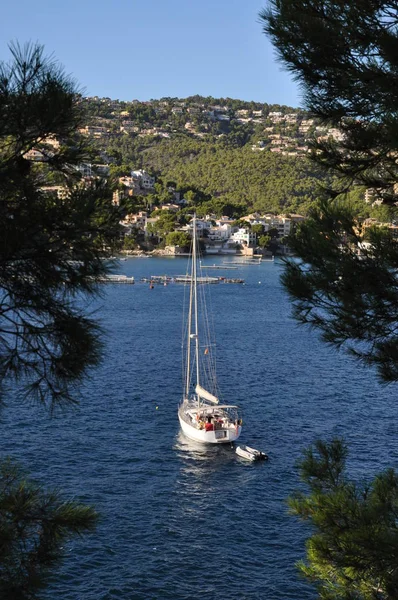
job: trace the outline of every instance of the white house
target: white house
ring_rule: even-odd
[[[209,239],[213,241],[217,241],[224,242],[230,238],[231,234],[231,224],[225,224],[214,226],[209,227]]]
[[[131,175],[132,179],[138,181],[140,185],[141,188],[146,189],[152,189],[154,186],[155,182],[155,178],[150,176],[146,171],[141,169],[142,170],[133,170],[131,171]]]
[[[204,230],[210,231],[209,230],[211,229],[212,225],[211,221],[209,221],[205,219],[197,219],[196,222],[196,226],[199,236],[201,235]],[[191,221],[186,227],[186,231],[191,231],[193,228],[193,220],[191,220]]]
[[[232,244],[233,243],[241,245],[252,246],[256,244],[256,234],[251,232],[250,230],[246,230],[246,228],[240,228],[229,237],[228,243]]]

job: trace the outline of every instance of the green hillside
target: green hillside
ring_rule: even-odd
[[[233,203],[243,204],[251,209],[268,212],[299,212],[307,209],[309,205],[316,197],[319,179],[312,164],[308,160],[278,156],[268,152],[254,153],[247,144],[241,148],[232,148],[224,144],[214,144],[204,141],[200,142],[178,138],[174,140],[164,140],[144,150],[141,158],[143,166],[161,174],[165,178],[176,182],[178,187],[195,187],[211,195]]]
[[[319,194],[319,183],[325,180],[325,175],[307,158],[311,136],[327,133],[327,129],[313,122],[307,114],[297,109],[224,99],[203,98],[196,96],[188,99],[164,99],[142,103],[128,103],[107,99],[83,99],[88,123],[104,131],[97,133],[93,143],[99,162],[104,162],[104,154],[112,164],[112,172],[119,176],[128,174],[131,169],[143,168],[164,182],[173,182],[177,188],[183,191],[191,189],[201,190],[219,206],[221,211],[224,204],[237,206],[236,216],[248,210],[279,213],[284,212],[306,213]]]

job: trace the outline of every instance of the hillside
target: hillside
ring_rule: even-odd
[[[173,182],[177,188],[184,191],[190,189],[200,190],[222,209],[223,204],[238,206],[236,215],[247,209],[269,212],[305,212],[318,195],[318,182],[326,177],[307,158],[310,140],[314,136],[335,135],[334,131],[320,126],[304,112],[294,108],[228,99],[203,98],[196,96],[185,99],[163,99],[146,102],[121,102],[107,98],[83,98],[82,102],[87,122],[81,132],[91,138],[97,162],[110,162],[114,174],[120,176],[128,174],[131,169],[143,168],[165,182]]]

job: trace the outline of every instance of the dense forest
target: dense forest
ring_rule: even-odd
[[[250,209],[266,212],[305,212],[317,195],[320,176],[309,160],[274,155],[268,152],[254,153],[248,145],[238,148],[230,147],[226,144],[192,140],[181,136],[171,139],[163,139],[149,145],[137,144],[129,140],[123,153],[123,163],[146,169],[163,178],[174,182],[178,188],[194,188],[233,204],[242,204]],[[115,151],[117,155],[121,153],[120,145],[116,143]],[[112,157],[112,143],[108,148]]]

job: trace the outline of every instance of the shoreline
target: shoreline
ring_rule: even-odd
[[[137,250],[124,250],[120,251],[120,257],[152,257],[185,258],[191,255],[189,252],[174,253],[165,249],[155,249],[151,251]],[[238,257],[238,258],[257,259],[261,258],[267,260],[271,259],[273,255],[264,255],[260,254],[250,255],[243,254],[239,252],[219,252],[217,253],[208,253],[204,254],[204,257],[224,257],[229,256],[233,258]]]

